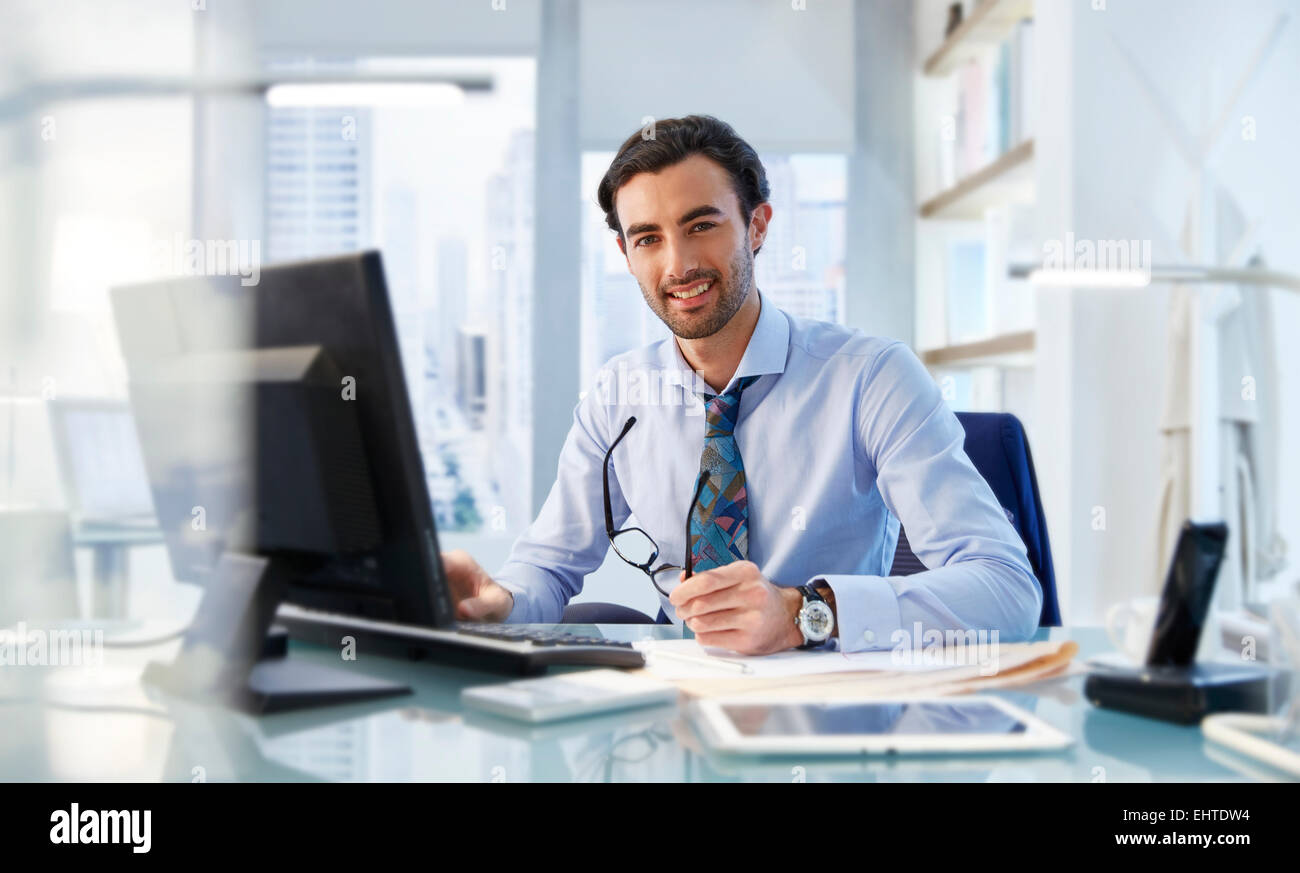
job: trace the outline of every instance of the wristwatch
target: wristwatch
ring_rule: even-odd
[[[803,635],[805,641],[799,648],[804,649],[823,645],[830,637],[834,628],[834,613],[825,599],[810,586],[797,587],[803,598],[803,604],[795,618],[795,624]]]

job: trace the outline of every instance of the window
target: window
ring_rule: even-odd
[[[426,63],[411,61],[416,70],[435,64],[439,72],[488,75],[493,87],[430,103],[393,98],[393,88],[335,87],[339,103],[318,91],[301,105],[267,95],[266,216],[268,259],[278,261],[373,248],[381,251],[436,522],[441,532],[516,534],[530,519],[533,134],[535,73],[533,60],[440,59]],[[369,70],[376,64],[360,61],[348,69]]]

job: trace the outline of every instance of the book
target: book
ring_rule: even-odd
[[[1033,87],[1035,66],[1033,57],[1034,29],[1032,20],[1020,21],[1012,36],[1011,62],[1014,69],[1011,81],[1011,93],[1014,106],[1011,122],[1012,128],[1011,144],[1016,145],[1032,137],[1033,133]]]

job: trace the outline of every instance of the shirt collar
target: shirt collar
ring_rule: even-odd
[[[741,378],[783,373],[789,353],[790,326],[785,314],[770,301],[760,295],[760,313],[744,353],[731,380],[724,388],[724,392]],[[683,374],[683,388],[698,395],[717,393],[687,364],[674,335],[665,340],[665,366],[678,368]]]

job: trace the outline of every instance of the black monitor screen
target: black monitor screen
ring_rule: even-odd
[[[429,626],[453,623],[450,601],[443,586],[436,532],[379,253],[367,253],[268,267],[254,286],[241,276],[190,277],[113,289],[112,298],[118,334],[127,363],[132,403],[159,519],[177,579],[201,583],[223,553],[298,548],[287,600],[305,606]],[[374,522],[356,507],[373,507]]]

